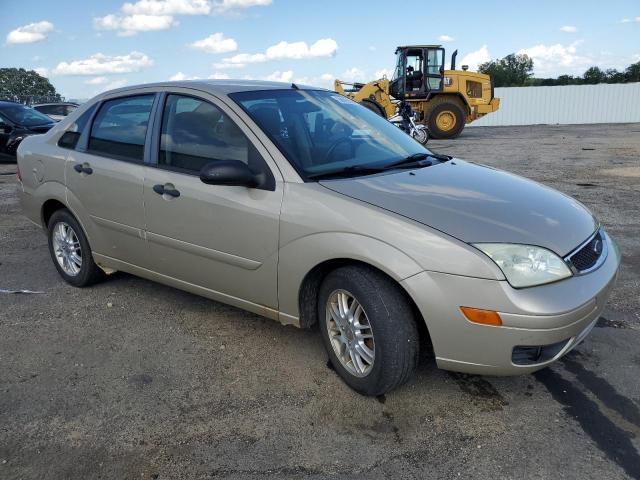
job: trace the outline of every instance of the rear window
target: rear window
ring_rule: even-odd
[[[88,151],[119,159],[142,162],[143,158],[145,141],[154,95],[152,94],[110,100],[103,103],[94,120],[88,146]]]
[[[69,126],[67,130],[58,141],[58,146],[63,147],[61,148],[75,149],[82,133],[87,125],[96,107],[95,104],[88,109],[73,123]]]

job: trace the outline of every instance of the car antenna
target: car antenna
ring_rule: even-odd
[[[294,83],[292,83],[291,86],[293,89],[298,90],[299,90],[299,87]]]

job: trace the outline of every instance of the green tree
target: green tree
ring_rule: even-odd
[[[0,98],[49,97],[53,100],[60,100],[60,96],[48,79],[44,77],[32,70],[26,70],[22,68],[0,68]]]
[[[589,84],[593,84],[604,83],[606,80],[606,74],[598,67],[594,66],[587,69],[583,75],[584,83]]]
[[[525,54],[510,54],[500,60],[494,60],[481,64],[478,69],[481,73],[489,74],[493,79],[495,87],[525,86],[532,74],[533,68],[533,60]]]
[[[633,64],[629,65],[625,71],[625,82],[640,82],[640,61]]]

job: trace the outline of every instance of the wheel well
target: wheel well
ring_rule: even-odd
[[[320,263],[308,272],[304,279],[300,288],[299,299],[300,328],[310,328],[318,323],[317,311],[318,309],[318,294],[322,283],[329,273],[341,267],[348,265],[361,265],[375,270],[389,278],[398,286],[400,290],[405,296],[411,306],[417,324],[421,339],[421,343],[430,344],[430,339],[427,327],[423,317],[414,300],[398,282],[383,271],[365,262],[349,259],[333,259]]]
[[[48,224],[49,220],[55,211],[65,208],[67,208],[63,203],[55,199],[51,199],[46,201],[43,205],[42,210],[42,218],[45,228]]]
[[[457,103],[462,110],[465,115],[469,115],[470,109],[468,103],[462,94],[455,92],[457,93],[440,93],[433,95],[430,99],[431,104],[429,109],[433,108],[437,105],[444,102],[449,101],[455,103]]]

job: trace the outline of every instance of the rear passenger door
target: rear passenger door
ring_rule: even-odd
[[[277,308],[277,272],[279,219],[283,185],[279,170],[267,162],[268,152],[233,111],[213,98],[203,98],[186,94],[168,93],[163,95],[163,108],[158,117],[152,160],[145,174],[144,201],[146,212],[147,236],[150,255],[158,272],[178,280],[207,289],[223,301],[242,306],[240,300],[273,308]],[[272,180],[272,190],[266,190],[236,186],[206,185],[199,179],[202,166],[220,160],[238,160],[247,163],[252,170],[266,172]]]
[[[85,230],[89,235],[94,253],[134,265],[146,266],[147,250],[144,238],[143,182],[146,139],[151,130],[149,125],[156,96],[154,92],[107,99],[98,105],[89,127],[83,132],[75,149],[69,151],[65,173],[71,207],[82,213]]]

